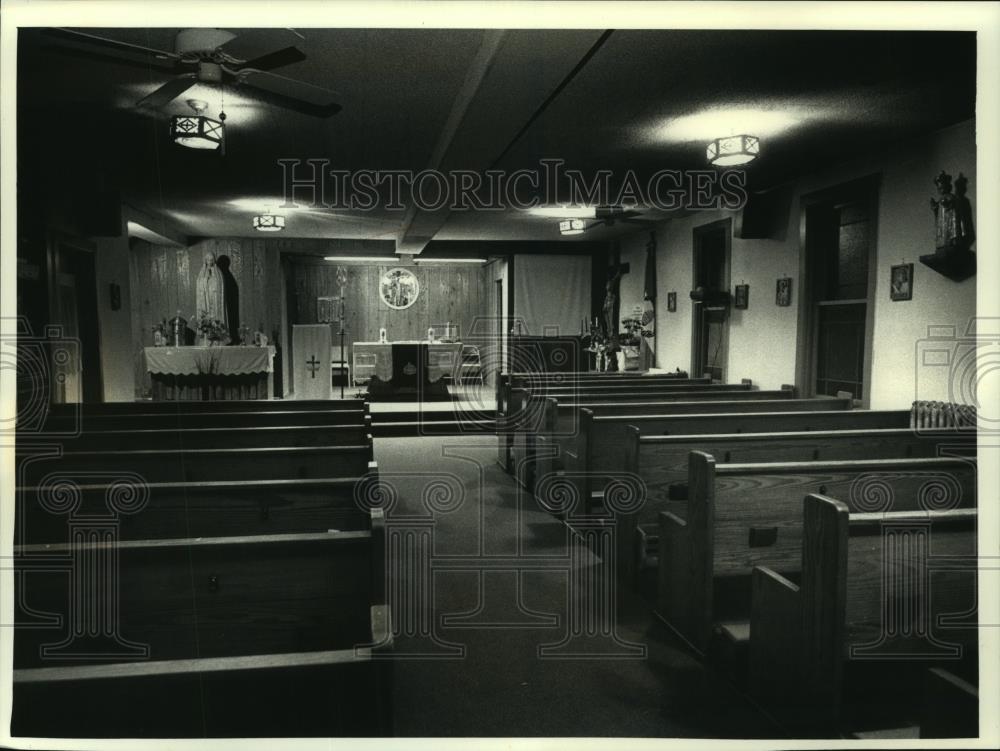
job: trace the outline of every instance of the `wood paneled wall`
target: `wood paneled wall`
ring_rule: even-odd
[[[459,325],[461,335],[466,335],[477,317],[489,315],[485,272],[481,266],[447,265],[409,266],[420,282],[420,293],[416,303],[404,310],[393,310],[382,301],[378,291],[380,275],[397,264],[376,265],[344,264],[347,274],[345,312],[347,345],[357,341],[377,341],[380,328],[385,327],[390,341],[425,339],[429,326],[441,327],[448,322]],[[296,314],[292,323],[317,323],[317,298],[321,296],[339,296],[340,290],[336,280],[337,264],[293,261],[289,280],[290,308]]]
[[[244,238],[240,239],[207,239],[187,248],[157,246],[141,240],[134,240],[131,249],[131,310],[137,397],[144,396],[150,389],[149,377],[145,370],[142,348],[152,345],[152,327],[163,319],[171,320],[179,310],[182,317],[191,322],[196,312],[196,283],[205,250],[210,248],[217,255],[228,255],[231,260],[230,269],[239,286],[240,322],[254,329],[261,324],[270,337],[280,329],[279,272],[279,255],[277,250],[267,246],[264,240]]]

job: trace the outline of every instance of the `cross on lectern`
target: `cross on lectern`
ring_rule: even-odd
[[[311,359],[306,361],[307,367],[311,374],[311,378],[314,379],[319,368],[320,362],[316,359],[315,355],[312,355]]]

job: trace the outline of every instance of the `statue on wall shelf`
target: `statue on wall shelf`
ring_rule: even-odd
[[[935,249],[940,253],[952,250],[968,250],[975,240],[971,204],[966,194],[968,180],[961,172],[954,182],[955,194],[952,193],[952,176],[943,171],[933,180],[939,192],[937,198],[931,198],[931,206],[935,216]]]
[[[935,230],[935,252],[919,256],[921,263],[955,281],[962,281],[976,273],[976,255],[970,250],[975,238],[971,203],[966,195],[968,180],[961,172],[955,180],[953,193],[951,175],[943,171],[934,180],[938,193],[937,197],[930,199],[930,205],[934,214]]]

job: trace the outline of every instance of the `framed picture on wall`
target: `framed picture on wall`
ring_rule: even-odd
[[[912,299],[913,274],[914,265],[911,263],[895,265],[891,267],[890,285],[890,299],[893,301],[906,301]]]
[[[419,296],[420,286],[417,278],[409,269],[399,268],[394,268],[385,272],[382,276],[379,283],[379,291],[383,302],[392,309],[401,310],[408,308],[414,304]]]
[[[792,287],[792,278],[786,278],[777,279],[776,290],[776,305],[785,307],[791,305]]]
[[[747,309],[748,305],[749,285],[745,284],[741,284],[735,286],[734,307],[737,309]]]
[[[338,319],[340,308],[340,297],[324,296],[322,297],[317,297],[317,323],[331,323]]]
[[[667,308],[668,312],[676,312],[676,292],[668,292],[667,297]]]

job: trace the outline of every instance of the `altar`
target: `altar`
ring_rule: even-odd
[[[146,370],[150,373],[153,400],[202,401],[254,399],[268,399],[272,395],[274,347],[228,346],[186,346],[182,347],[144,347]]]
[[[373,398],[422,400],[427,399],[449,399],[447,384],[452,379],[460,365],[462,346],[460,342],[399,341],[383,343],[377,342],[355,342],[353,346],[353,377],[356,383],[367,382],[369,396]]]

